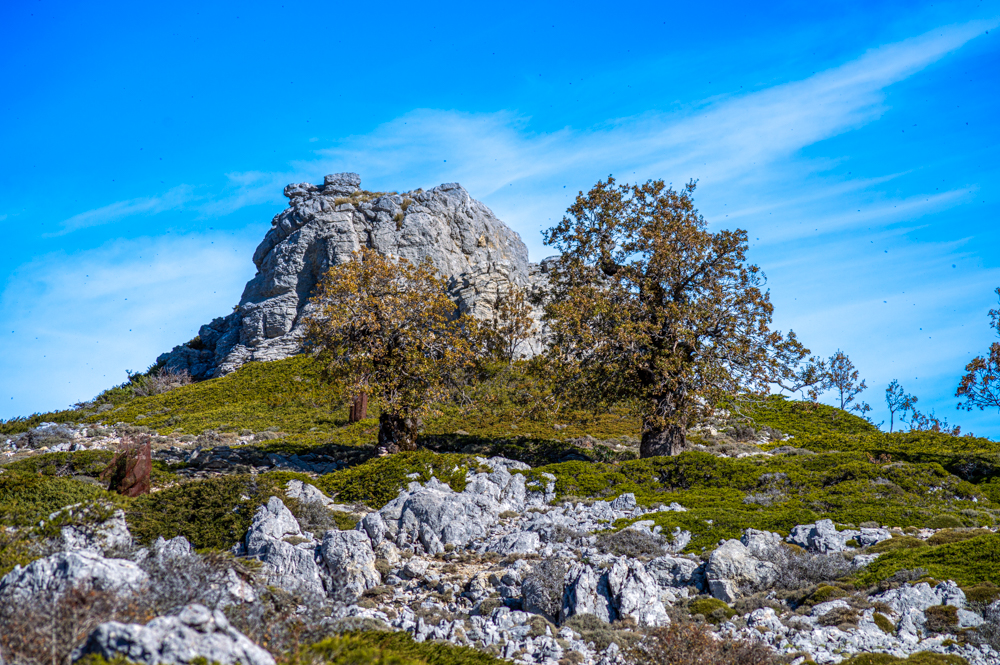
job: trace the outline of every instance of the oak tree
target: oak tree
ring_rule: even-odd
[[[605,403],[626,399],[640,400],[643,416],[641,455],[678,454],[685,446],[686,428],[712,409],[739,396],[766,394],[772,385],[794,379],[797,365],[808,353],[790,331],[787,336],[770,329],[773,309],[761,269],[746,262],[747,234],[743,230],[711,232],[693,204],[694,182],[676,191],[660,180],[633,185],[618,185],[611,176],[576,198],[561,222],[545,233],[545,242],[563,253],[550,272],[550,291],[545,315],[551,342],[548,358],[566,380],[562,383],[582,398]]]
[[[432,402],[445,396],[448,377],[469,364],[472,358],[466,318],[459,316],[454,302],[448,298],[444,283],[428,260],[419,264],[384,256],[363,247],[350,261],[332,267],[320,282],[311,301],[313,310],[305,319],[307,349],[311,350],[323,365],[326,376],[341,386],[349,395],[367,395],[381,408],[378,444],[390,452],[415,449],[420,422]]]
[[[958,408],[968,410],[994,408],[1000,409],[1000,342],[992,342],[987,356],[977,356],[966,365],[966,373],[962,378],[955,397],[964,398],[964,403],[959,403]],[[990,309],[989,314],[991,321],[991,327],[995,329],[1000,337],[1000,309]],[[1000,298],[1000,288],[996,288],[996,293]]]
[[[531,315],[532,310],[527,289],[511,284],[498,286],[495,296],[487,299],[490,309],[488,314],[476,322],[477,338],[481,347],[480,352],[483,356],[510,364],[526,356],[525,344],[534,335],[536,328],[535,322]]]

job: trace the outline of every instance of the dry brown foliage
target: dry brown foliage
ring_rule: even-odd
[[[709,628],[701,624],[672,624],[649,631],[644,638],[625,653],[627,661],[633,665],[750,665],[770,665],[778,663],[771,648],[759,642],[748,642],[716,637]]]
[[[760,268],[746,263],[748,240],[745,230],[710,232],[706,221],[693,206],[694,182],[676,191],[661,180],[634,185],[617,185],[612,177],[598,183],[586,194],[580,193],[559,224],[545,232],[545,242],[564,252],[550,272],[550,294],[546,312],[552,343],[549,359],[573,393],[598,405],[634,398],[644,404],[641,456],[677,454],[684,448],[687,425],[708,416],[712,406],[727,401],[731,409],[734,395],[767,395],[772,385],[795,381],[798,364],[809,354],[790,331],[786,336],[770,329],[773,309]]]
[[[100,479],[109,482],[108,490],[130,497],[134,497],[150,493],[151,455],[151,444],[149,435],[136,438],[125,436],[117,446],[117,453],[111,462],[100,474]]]

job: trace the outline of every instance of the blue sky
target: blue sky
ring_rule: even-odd
[[[402,190],[457,180],[522,235],[535,261],[550,254],[539,233],[560,217],[575,193],[610,173],[625,181],[661,178],[676,183],[699,179],[696,201],[713,228],[747,228],[752,258],[768,274],[777,327],[793,329],[816,354],[845,350],[867,380],[876,421],[886,418],[882,390],[893,378],[921,399],[919,405],[981,435],[1000,436],[998,413],[956,413],[953,394],[964,365],[995,339],[986,319],[1000,278],[1000,2],[843,2],[560,4],[235,3],[228,5],[24,1],[0,7],[0,232],[0,418],[64,407],[125,379],[125,369],[144,370],[158,354],[194,336],[200,325],[231,310],[254,271],[250,256],[283,204],[282,186],[344,170],[358,171],[367,189]]]

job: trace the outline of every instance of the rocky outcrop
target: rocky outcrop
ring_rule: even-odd
[[[201,605],[194,604],[183,607],[173,615],[158,617],[145,625],[110,622],[102,624],[90,634],[86,642],[72,654],[74,662],[90,654],[100,656],[109,661],[121,656],[132,662],[148,665],[187,665],[196,661],[232,665],[276,665],[273,657],[231,626],[223,613],[218,610],[212,611]]]
[[[787,541],[811,551],[823,553],[842,552],[849,548],[848,541],[854,540],[861,546],[869,546],[892,537],[888,530],[879,528],[867,528],[838,530],[832,520],[820,520],[813,524],[799,525],[792,529]]]
[[[381,575],[375,567],[376,558],[367,535],[362,531],[328,531],[324,536],[320,551],[330,577],[329,587],[329,596],[336,598],[345,598],[351,603],[365,591],[381,584]]]
[[[61,544],[65,550],[82,549],[93,550],[102,553],[119,550],[126,550],[132,547],[133,540],[127,525],[124,511],[117,508],[109,519],[93,524],[82,521],[78,524],[71,524],[61,528]]]
[[[777,578],[777,571],[773,563],[758,559],[747,545],[737,540],[728,540],[712,553],[706,567],[706,578],[711,595],[730,604],[744,594],[770,585]]]
[[[599,571],[587,564],[577,563],[566,573],[566,586],[562,610],[562,619],[581,614],[591,614],[609,623],[621,618],[631,617],[640,625],[654,626],[669,623],[665,607],[659,597],[657,582],[639,562],[623,557],[615,562],[608,570]]]
[[[310,595],[325,595],[325,589],[316,552],[318,543],[310,534],[302,532],[297,521],[280,499],[271,496],[266,506],[261,506],[256,513],[246,537],[243,552],[247,556],[256,558],[264,564],[264,573],[267,583],[288,590]]]
[[[415,482],[380,510],[377,517],[370,515],[363,519],[359,527],[365,530],[376,545],[386,537],[400,546],[418,545],[429,554],[443,553],[446,545],[463,547],[475,539],[482,539],[489,535],[489,529],[498,522],[500,514],[505,511],[521,512],[532,506],[545,505],[546,492],[528,490],[523,474],[511,474],[508,468],[529,469],[527,465],[498,458],[483,461],[494,470],[490,473],[479,473],[471,476],[462,492],[454,492],[450,486],[433,478],[423,485]],[[518,547],[516,541],[511,547]]]
[[[444,184],[430,190],[380,195],[360,190],[361,177],[350,172],[326,176],[323,186],[306,183],[290,185],[284,189],[290,206],[273,218],[272,226],[252,257],[258,272],[248,283],[236,310],[201,327],[197,339],[158,358],[174,370],[186,370],[197,380],[223,375],[252,360],[272,360],[287,357],[300,351],[303,315],[309,311],[308,300],[319,280],[331,266],[345,262],[362,246],[417,262],[429,259],[448,280],[449,291],[461,310],[482,317],[491,315],[497,294],[514,285],[528,288],[544,279],[543,269],[529,264],[527,249],[520,237],[457,183]],[[532,339],[519,352],[529,356],[540,351],[540,340]]]
[[[148,576],[139,566],[130,561],[119,559],[107,559],[92,550],[75,550],[59,552],[34,561],[25,567],[17,566],[0,580],[0,598],[7,599],[16,598],[28,600],[37,596],[59,596],[75,588],[113,592],[131,592],[140,591],[148,581]]]

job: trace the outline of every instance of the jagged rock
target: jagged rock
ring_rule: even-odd
[[[298,500],[304,503],[318,503],[326,507],[332,506],[335,502],[325,495],[316,486],[293,479],[288,482],[286,488],[286,497]]]
[[[325,591],[320,568],[316,561],[317,542],[303,533],[294,517],[281,500],[272,496],[266,505],[258,508],[246,537],[244,551],[247,556],[259,559],[263,564],[267,583],[290,591],[322,595]]]
[[[607,575],[599,573],[587,564],[577,563],[570,568],[566,575],[566,587],[563,599],[562,614],[563,620],[579,614],[591,614],[606,622],[611,622],[616,618],[614,610],[611,604]]]
[[[148,576],[139,566],[130,561],[119,559],[107,559],[92,550],[73,550],[59,552],[44,558],[36,560],[24,567],[17,566],[0,580],[0,598],[18,598],[27,600],[41,594],[61,595],[74,588],[80,588],[114,592],[139,591],[148,583]]]
[[[335,598],[347,597],[354,600],[366,590],[381,584],[381,576],[375,567],[376,558],[369,539],[363,531],[327,531],[324,536],[320,551],[330,576],[328,593]]]
[[[634,493],[625,493],[614,499],[611,503],[611,509],[619,511],[629,511],[634,510],[637,506],[637,502]]]
[[[801,525],[794,527],[786,541],[812,551],[823,553],[840,552],[848,549],[847,540],[856,539],[862,534],[858,531],[852,530],[837,531],[832,519],[818,520],[815,524]]]
[[[766,560],[772,560],[781,550],[784,541],[780,534],[748,528],[740,539],[741,543],[746,546],[751,555],[759,559]]]
[[[379,511],[386,530],[380,534],[381,527],[375,517],[363,522],[362,527],[367,533],[370,528],[375,536],[392,538],[398,545],[419,544],[429,554],[443,553],[445,544],[462,548],[473,540],[487,538],[490,528],[497,523],[501,512],[508,511],[522,512],[530,505],[541,505],[546,497],[540,493],[528,493],[523,475],[510,473],[505,466],[493,462],[493,472],[471,475],[463,492],[455,492],[448,485],[432,478],[422,486],[415,481]]]
[[[516,532],[501,537],[487,545],[487,551],[496,552],[502,555],[536,553],[539,549],[541,545],[539,535],[533,532]]]
[[[97,524],[75,524],[61,527],[61,543],[64,550],[85,549],[103,552],[118,550],[127,550],[132,547],[133,539],[126,523],[124,510],[117,509],[110,518]]]
[[[412,558],[403,567],[400,574],[403,579],[417,579],[421,578],[427,573],[428,565],[426,561],[418,558]]]
[[[892,538],[892,534],[889,530],[880,528],[873,528],[861,527],[859,535],[855,537],[861,547],[867,547]]]
[[[152,554],[161,561],[176,559],[181,559],[193,555],[193,550],[188,540],[182,536],[178,536],[168,541],[161,537],[156,540],[151,547]]]
[[[685,558],[664,556],[653,559],[646,564],[646,569],[659,586],[664,589],[691,586],[703,589],[704,583],[704,566],[698,562]]]
[[[618,618],[631,617],[640,625],[647,626],[663,625],[670,622],[665,607],[660,599],[656,582],[641,563],[633,559],[621,558],[614,564],[608,574],[608,586]]]
[[[872,600],[882,602],[890,606],[896,614],[906,614],[912,609],[922,612],[930,607],[940,605],[951,605],[960,609],[965,609],[966,598],[964,593],[955,582],[949,580],[940,583],[933,587],[926,583],[921,583],[910,586],[904,586],[873,596]]]
[[[711,595],[728,603],[732,602],[748,591],[768,586],[777,579],[777,571],[774,564],[756,558],[748,547],[738,540],[728,540],[711,554],[706,567],[706,578]]]
[[[639,562],[622,557],[615,562],[609,570],[595,571],[590,565],[579,563],[573,565],[566,574],[566,587],[563,598],[562,615],[563,620],[578,614],[592,614],[609,623],[623,617],[631,617],[641,625],[661,625],[669,622],[665,607],[659,597],[658,584]]]
[[[211,611],[201,605],[187,605],[172,615],[155,618],[145,625],[110,622],[102,624],[90,634],[86,642],[73,653],[72,660],[76,661],[87,655],[94,654],[109,660],[121,655],[130,661],[147,665],[187,665],[199,659],[222,665],[276,665],[273,657],[231,626],[223,613],[219,610]]]
[[[157,358],[172,369],[188,371],[196,380],[225,374],[252,360],[275,360],[295,354],[301,349],[303,315],[309,311],[308,299],[323,274],[332,266],[346,261],[363,245],[382,253],[418,262],[428,258],[447,280],[450,292],[462,312],[484,317],[492,315],[497,294],[512,285],[525,288],[545,281],[544,271],[529,264],[527,249],[520,237],[457,183],[444,184],[427,191],[381,196],[373,200],[351,197],[360,187],[360,176],[351,172],[327,176],[322,186],[305,183],[285,187],[290,206],[273,218],[272,226],[253,255],[258,274],[248,282],[236,311],[201,327],[196,343],[179,346]],[[542,348],[538,336],[526,343],[518,353],[531,356]]]

